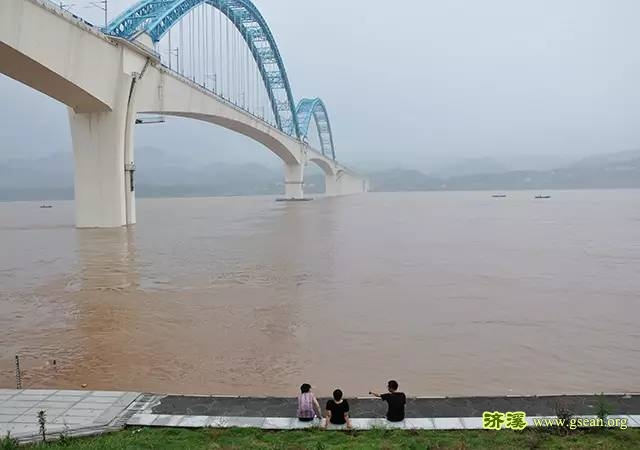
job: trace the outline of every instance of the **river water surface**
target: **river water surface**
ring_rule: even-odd
[[[103,389],[255,395],[294,395],[299,384],[308,381],[323,395],[340,386],[349,396],[364,395],[373,387],[383,389],[387,378],[397,378],[404,390],[415,395],[445,395],[621,392],[640,390],[640,190],[553,192],[550,200],[533,200],[534,192],[516,192],[501,200],[485,192],[372,194],[294,203],[277,203],[270,198],[139,199],[138,224],[132,229],[75,230],[72,202],[53,202],[53,209],[40,209],[38,203],[0,203],[0,387],[14,387],[14,355],[21,354],[25,386]]]

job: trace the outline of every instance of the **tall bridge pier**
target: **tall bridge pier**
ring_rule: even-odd
[[[295,163],[291,164],[285,163],[284,168],[285,199],[291,199],[295,200],[304,198],[304,191],[303,187],[304,183],[304,165],[300,163]]]
[[[136,222],[135,209],[135,196],[132,171],[134,159],[133,150],[133,129],[135,125],[135,114],[132,119],[128,111],[128,93],[127,80],[123,79],[116,91],[116,101],[110,112],[77,113],[70,107],[69,116],[74,157],[74,178],[76,225],[81,228],[92,227],[115,227]]]

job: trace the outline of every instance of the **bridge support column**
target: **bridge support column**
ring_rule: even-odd
[[[74,175],[76,223],[77,228],[103,228],[118,227],[127,224],[127,206],[135,223],[135,203],[131,184],[133,172],[128,171],[132,166],[125,167],[125,145],[130,145],[132,131],[127,132],[127,118],[126,107],[108,112],[92,113],[76,113],[70,109],[69,115],[74,153],[75,165]],[[132,153],[127,163],[132,163]]]
[[[335,190],[333,195],[348,195],[368,192],[369,188],[369,183],[367,179],[354,176],[343,171],[339,171],[335,178]],[[327,184],[327,193],[329,193],[329,188]]]
[[[325,174],[325,196],[336,196],[340,195],[340,187],[339,183],[335,174]]]
[[[288,200],[299,200],[304,198],[303,186],[304,168],[303,164],[292,164],[284,163],[285,179],[284,178],[285,187],[285,193],[284,198]]]

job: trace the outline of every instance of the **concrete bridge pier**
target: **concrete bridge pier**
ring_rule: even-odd
[[[369,191],[368,180],[359,176],[355,176],[343,170],[339,170],[336,176],[336,182],[338,187],[339,195],[348,195],[362,193]]]
[[[337,179],[336,174],[332,173],[325,173],[325,196],[337,196],[341,194],[340,189],[340,185]]]
[[[285,189],[284,199],[289,200],[299,200],[304,199],[303,183],[304,175],[304,165],[300,163],[284,163],[284,169],[285,175],[284,179]]]
[[[135,123],[135,115],[127,114],[126,97],[128,91],[123,88],[124,96],[120,106],[108,112],[76,113],[73,109],[69,108],[69,117],[75,161],[74,179],[76,222],[77,228],[106,228],[123,226],[129,223],[135,223],[135,197],[132,184],[133,178],[133,141],[132,136]],[[128,158],[125,162],[125,152]]]

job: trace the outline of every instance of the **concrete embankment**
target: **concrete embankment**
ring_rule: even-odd
[[[135,426],[202,427],[253,427],[267,429],[295,429],[319,426],[319,419],[305,424],[295,418],[296,398],[212,396],[187,396],[77,390],[22,390],[0,389],[0,437],[8,433],[22,441],[39,440],[40,430],[37,417],[39,411],[46,411],[46,430],[49,437],[55,438],[63,434],[70,436],[97,434],[119,429],[127,425]],[[604,405],[612,422],[629,427],[640,427],[640,394],[566,395],[490,397],[408,397],[406,408],[406,418],[403,422],[392,424],[384,419],[385,403],[375,398],[358,398],[348,399],[351,407],[350,414],[355,429],[367,429],[383,427],[410,429],[483,429],[483,412],[525,412],[527,426],[534,426],[534,418],[556,418],[558,406],[569,410],[575,418],[595,418]],[[327,401],[321,398],[321,407]]]

